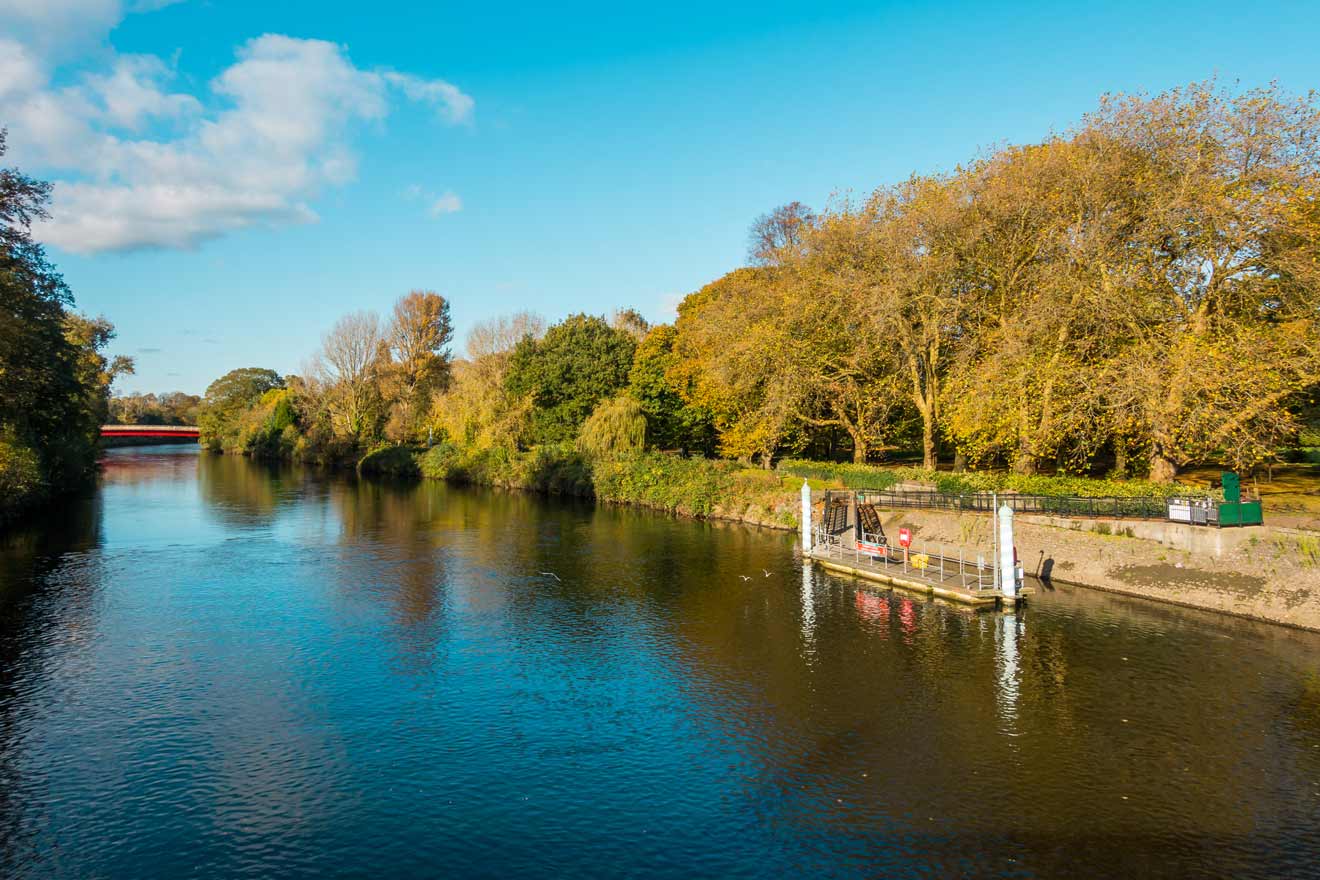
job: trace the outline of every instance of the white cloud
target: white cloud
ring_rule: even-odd
[[[433,218],[452,213],[456,213],[462,210],[463,206],[461,198],[451,190],[447,190],[442,194],[437,194],[414,182],[403,189],[403,196],[406,200],[413,201],[421,200],[425,202],[427,214]]]
[[[101,118],[109,125],[137,131],[147,121],[153,118],[172,118],[199,112],[201,108],[200,102],[193,96],[180,93],[167,93],[162,88],[175,74],[159,57],[145,55],[125,55],[117,57],[109,73],[92,73],[84,77],[84,91],[101,109]]]
[[[456,124],[470,122],[475,105],[473,99],[451,84],[440,80],[427,80],[410,75],[393,72],[386,72],[382,75],[388,83],[400,89],[406,97],[412,100],[431,104],[446,121]]]
[[[120,0],[0,0],[0,33],[35,49],[45,56],[53,57],[70,55],[85,48],[87,44],[98,42],[123,18],[124,10]]]
[[[432,201],[429,211],[432,217],[437,217],[444,214],[455,213],[462,210],[463,205],[460,197],[452,192],[447,192]]]
[[[82,14],[82,29],[90,33],[89,19],[100,21],[102,41],[124,13],[122,4],[105,0],[0,0],[0,34],[10,22],[27,42],[0,37],[0,124],[8,125],[14,161],[31,169],[57,172],[51,220],[36,230],[41,239],[75,252],[88,253],[149,247],[192,247],[205,240],[256,224],[306,223],[317,219],[311,204],[323,189],[353,181],[357,167],[350,143],[355,126],[386,118],[395,94],[434,107],[445,122],[462,123],[472,119],[473,100],[452,84],[395,72],[360,69],[336,43],[269,34],[251,39],[237,49],[235,62],[212,80],[207,94],[197,96],[171,89],[177,75],[172,66],[153,55],[108,55],[94,68],[62,73],[60,56],[41,34]],[[459,197],[448,193],[433,200],[432,213],[460,210]],[[163,0],[138,0],[129,9],[160,8]]]

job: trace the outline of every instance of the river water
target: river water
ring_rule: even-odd
[[[1013,876],[1313,876],[1320,872],[1320,636],[1074,589],[1045,590],[1019,615],[978,614],[881,591],[801,566],[790,535],[518,494],[369,482],[159,446],[110,451],[99,491],[0,545],[0,874],[17,877],[570,876]]]

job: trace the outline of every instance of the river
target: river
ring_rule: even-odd
[[[0,545],[0,875],[33,878],[381,876],[532,877],[1316,876],[1320,859],[1320,636],[1082,590],[1045,588],[1018,616],[967,612],[802,568],[791,535],[521,494],[375,482],[169,447],[110,450],[99,489]]]

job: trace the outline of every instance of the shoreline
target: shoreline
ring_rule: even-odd
[[[1320,533],[1268,525],[1238,529],[1218,529],[1149,520],[1076,520],[1021,514],[1015,520],[1018,547],[1025,571],[1045,584],[1055,583],[1320,633]],[[388,459],[383,468],[369,456],[357,462],[321,463],[326,469],[352,469],[365,476],[437,479],[453,484],[577,498],[697,519],[791,531],[798,530],[799,496],[784,484],[802,479],[721,460],[684,459],[652,454],[633,459],[599,463],[578,473],[566,458],[549,455],[535,461],[469,462],[440,469],[428,465],[426,453],[413,452]],[[990,549],[990,516],[983,514],[890,508],[882,510],[886,532],[909,528],[919,543]]]

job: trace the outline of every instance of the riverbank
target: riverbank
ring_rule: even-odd
[[[1026,572],[1044,580],[1320,631],[1320,534],[1309,530],[1274,526],[1219,530],[1166,522],[1018,516],[1014,534]],[[650,453],[607,459],[590,459],[569,447],[543,447],[523,453],[505,449],[465,450],[444,443],[428,451],[389,446],[365,457],[357,464],[361,473],[419,477],[624,504],[689,517],[728,521],[786,530],[797,528],[801,467],[791,467],[792,473],[754,468],[735,462]],[[991,555],[990,517],[982,514],[897,509],[882,511],[887,533],[908,527],[919,545],[945,544]],[[811,479],[815,490],[828,485],[823,479]]]
[[[1014,537],[1025,571],[1049,584],[1056,582],[1320,631],[1320,534],[1270,525],[1238,529],[1217,529],[1156,521],[1108,520],[1076,520],[1052,517],[1019,516],[1014,519]],[[935,511],[881,510],[887,533],[906,527],[920,546],[944,543],[991,554],[991,517],[984,515]]]
[[[411,456],[418,476],[464,484],[509,488],[630,505],[695,518],[725,520],[781,529],[798,528],[797,493],[802,478],[726,460],[686,458],[654,452],[603,458],[587,457],[570,446],[543,446],[524,453],[498,447],[480,450],[464,450],[446,443],[428,451]],[[384,453],[363,458],[358,470],[367,473],[407,473],[410,465],[399,453]]]

